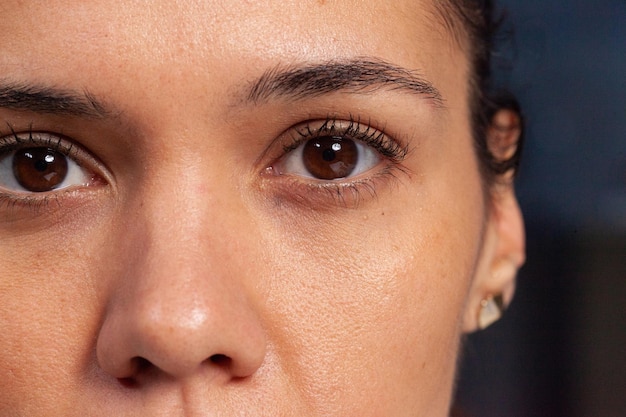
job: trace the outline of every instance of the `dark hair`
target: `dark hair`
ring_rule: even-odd
[[[503,18],[495,16],[493,0],[443,0],[436,1],[436,5],[440,10],[446,25],[451,33],[455,36],[457,42],[465,51],[470,62],[470,80],[469,91],[472,126],[476,149],[481,165],[481,171],[488,184],[492,184],[500,175],[512,170],[516,174],[519,164],[523,141],[523,117],[519,103],[512,94],[504,91],[494,91],[491,82],[491,57],[496,41],[496,36]],[[494,156],[490,150],[487,141],[487,130],[494,115],[500,109],[511,109],[519,115],[521,126],[521,133],[515,152],[510,158],[503,160]]]

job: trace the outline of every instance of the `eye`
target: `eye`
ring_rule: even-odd
[[[381,158],[373,149],[352,139],[339,136],[323,136],[308,140],[286,155],[275,167],[283,174],[293,174],[323,180],[336,180],[356,176],[373,168],[380,162]]]
[[[285,154],[271,166],[273,172],[277,175],[293,175],[327,181],[347,179],[358,176],[376,167],[385,157],[396,160],[403,159],[405,150],[381,132],[369,126],[353,121],[341,121],[327,120],[315,128],[315,123],[304,125],[294,130],[295,134],[292,134],[293,144],[285,149]]]
[[[80,166],[69,154],[72,153],[72,145],[62,144],[57,137],[54,142],[48,134],[44,135],[46,144],[51,146],[39,146],[36,142],[43,137],[30,134],[28,140],[28,145],[25,144],[26,140],[21,140],[19,136],[14,135],[14,143],[7,146],[5,138],[0,143],[5,143],[4,149],[0,149],[0,188],[10,192],[21,193],[43,193],[75,186],[85,186],[90,184],[94,174]]]

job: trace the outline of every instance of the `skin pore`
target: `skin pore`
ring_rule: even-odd
[[[472,139],[468,92],[469,63],[431,0],[386,2],[326,1],[153,1],[27,2],[7,0],[0,7],[5,20],[0,43],[0,416],[444,416],[448,413],[461,335],[476,328],[476,313],[483,297],[503,293],[506,303],[512,298],[514,275],[523,261],[523,230],[510,180],[498,183],[487,202]],[[75,174],[55,190],[32,193],[15,181],[14,157],[30,148],[49,149],[66,157]],[[318,164],[326,158],[306,145],[338,135],[360,150],[358,164],[338,179],[316,179],[302,162],[309,153]],[[507,152],[516,139],[506,135]]]

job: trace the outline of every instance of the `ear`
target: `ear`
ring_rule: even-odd
[[[463,330],[468,333],[485,327],[498,318],[496,305],[490,304],[492,299],[502,300],[502,307],[506,307],[511,302],[515,288],[515,276],[525,260],[525,237],[522,217],[513,188],[513,168],[499,175],[490,192],[491,200],[485,227],[482,250],[470,290],[464,317]],[[497,161],[506,161],[515,154],[521,134],[521,117],[516,111],[509,109],[500,109],[493,116],[487,134],[487,144],[490,152]],[[487,322],[479,323],[479,316],[484,308],[492,310],[486,313],[493,313]]]

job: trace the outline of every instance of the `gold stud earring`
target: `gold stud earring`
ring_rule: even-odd
[[[503,310],[504,308],[502,294],[496,295],[490,295],[482,300],[481,299],[478,315],[478,326],[481,331],[497,321],[502,317]]]

